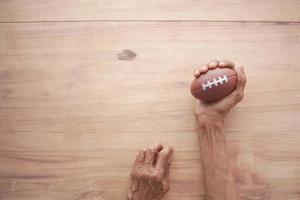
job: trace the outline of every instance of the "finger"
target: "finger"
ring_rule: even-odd
[[[201,66],[200,70],[200,74],[203,74],[207,72],[208,70],[208,65],[206,64],[202,66]]]
[[[136,157],[135,163],[134,164],[134,168],[137,167],[139,167],[143,165],[145,160],[145,150],[140,150],[137,156]]]
[[[208,69],[214,69],[218,66],[219,62],[218,60],[214,60],[210,61],[208,65]]]
[[[201,74],[199,69],[196,69],[193,74],[195,78],[198,78],[200,75]]]
[[[165,166],[165,171],[162,183],[163,183],[164,187],[164,188],[168,188],[169,176],[170,172],[170,168],[172,155],[171,154],[167,164]],[[172,151],[173,153],[173,150]]]
[[[159,152],[160,151],[163,149],[163,145],[160,143],[156,143],[153,147],[153,149]]]
[[[208,65],[206,64],[204,65],[203,65],[198,69],[194,71],[194,74],[193,74],[195,78],[199,78],[201,74],[203,74],[207,72],[208,70]]]
[[[229,68],[234,69],[235,65],[233,62],[227,60],[223,60],[221,61],[220,61],[218,66],[221,68]]]
[[[156,143],[153,148],[155,152],[153,163],[153,165],[155,165],[157,160],[158,154],[163,148],[163,145],[160,143]]]
[[[163,149],[163,145],[160,143],[156,143],[151,149],[147,149],[145,155],[146,153],[145,158],[145,165],[149,166],[153,166],[155,163],[157,158],[158,152],[162,150]]]
[[[159,152],[156,165],[156,169],[163,170],[163,171],[168,167],[171,162],[173,152],[173,148],[169,146],[164,148]]]
[[[170,169],[170,164],[169,164],[165,171],[165,174],[162,180],[162,190],[165,192],[167,192],[169,188],[169,177],[170,171],[169,167]]]
[[[145,161],[145,165],[148,166],[152,166],[154,164],[155,154],[156,156],[156,151],[152,149],[148,149],[146,150]]]

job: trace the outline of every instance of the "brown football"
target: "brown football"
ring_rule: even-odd
[[[232,92],[236,87],[238,78],[236,73],[233,69],[227,68],[217,68],[213,69],[209,69],[205,74],[201,74],[200,77],[194,79],[191,86],[191,92],[194,97],[201,100],[201,101],[210,102],[218,100],[226,96]]]

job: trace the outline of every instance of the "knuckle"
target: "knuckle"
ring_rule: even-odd
[[[163,178],[164,174],[164,170],[157,170],[153,175],[154,180],[158,182],[161,182]]]
[[[167,157],[167,153],[165,152],[160,152],[160,156],[164,159],[168,158]]]
[[[140,174],[140,178],[143,180],[148,180],[150,176],[148,172],[144,172]]]

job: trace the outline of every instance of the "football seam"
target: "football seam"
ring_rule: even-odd
[[[201,90],[204,91],[202,86],[201,88],[200,88],[191,92],[194,93],[192,94],[196,93]],[[233,75],[228,77],[228,81],[233,78],[238,76],[235,74]]]

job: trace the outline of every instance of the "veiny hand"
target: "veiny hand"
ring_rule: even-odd
[[[151,148],[144,150],[140,151],[136,158],[135,162],[130,178],[130,187],[128,193],[128,200],[158,200],[168,191],[169,187],[169,170],[173,151],[173,147],[163,147],[162,144],[158,144]]]
[[[243,99],[244,94],[244,90],[246,83],[246,76],[243,67],[241,67],[236,69],[238,80],[236,88],[232,93],[225,97],[217,101],[208,103],[204,102],[202,102],[199,100],[196,101],[195,113],[199,121],[205,120],[208,118],[219,119],[224,120],[225,115],[228,113],[231,108]],[[218,60],[212,60],[207,64],[203,65],[200,69],[197,69],[194,73],[194,77],[197,78],[202,74],[206,73],[209,69],[213,69],[218,67],[221,68],[230,68],[234,70],[235,70],[235,66],[233,62],[224,60],[219,62]]]

